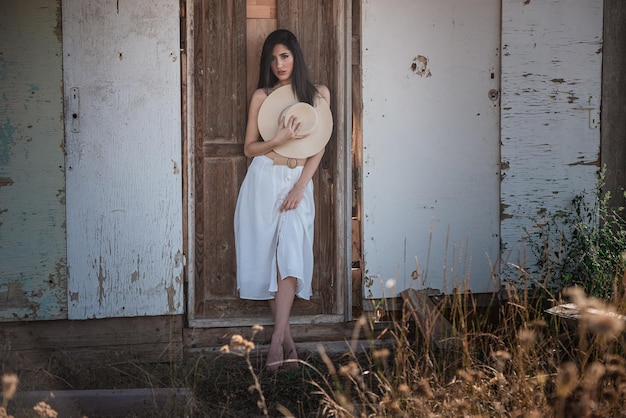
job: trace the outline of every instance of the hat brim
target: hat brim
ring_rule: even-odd
[[[315,99],[314,108],[317,112],[318,119],[315,129],[308,135],[302,139],[292,140],[274,148],[274,151],[286,157],[293,158],[307,158],[316,154],[324,148],[330,139],[332,134],[333,126],[332,114],[329,105],[319,94]],[[258,117],[258,126],[261,137],[265,140],[270,140],[276,135],[282,113],[288,107],[299,102],[292,89],[291,85],[286,85],[277,89],[268,95],[260,107]]]

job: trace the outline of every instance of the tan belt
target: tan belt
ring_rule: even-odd
[[[300,166],[304,166],[307,160],[306,158],[302,159],[285,157],[279,154],[274,151],[267,152],[265,156],[273,160],[273,165],[283,165],[288,167],[292,169]]]

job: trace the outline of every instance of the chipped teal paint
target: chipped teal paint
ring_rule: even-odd
[[[10,118],[6,118],[5,122],[0,125],[0,167],[4,167],[8,164],[12,154],[12,148],[15,142],[15,134],[18,128],[12,126]],[[0,173],[5,171],[0,168]]]
[[[0,111],[0,178],[8,178],[12,183],[0,183],[0,321],[60,319],[67,318],[67,275],[65,217],[65,180],[62,78],[62,46],[59,34],[61,0],[22,0],[3,2],[0,14]]]

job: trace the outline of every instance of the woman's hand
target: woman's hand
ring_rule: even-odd
[[[298,206],[304,195],[305,187],[298,184],[296,184],[288,194],[283,201],[280,207],[280,212],[296,209]]]
[[[286,123],[284,116],[280,120],[277,133],[275,137],[270,141],[276,146],[281,145],[291,140],[297,139],[301,139],[304,137],[302,135],[298,135],[298,130],[300,126],[300,123],[296,117],[292,115]]]

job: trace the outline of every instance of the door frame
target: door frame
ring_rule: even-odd
[[[335,297],[332,314],[322,315],[292,316],[291,324],[326,323],[337,323],[351,320],[352,290],[351,276],[352,240],[352,109],[351,91],[352,73],[352,13],[352,0],[336,0],[333,4],[337,21],[334,26],[337,52],[334,63],[338,72],[337,86],[330,86],[337,107],[333,108],[335,129],[336,151],[333,195],[335,218],[334,236],[335,265],[333,271],[335,282]],[[186,258],[185,267],[186,313],[188,326],[192,328],[202,328],[264,324],[263,320],[250,319],[251,323],[241,318],[231,320],[222,318],[212,319],[195,317],[195,249],[194,242],[195,220],[195,196],[194,181],[196,170],[194,163],[195,124],[194,115],[194,15],[193,0],[180,0],[182,40],[185,44],[181,45],[182,65],[181,87],[183,127],[183,237]]]

